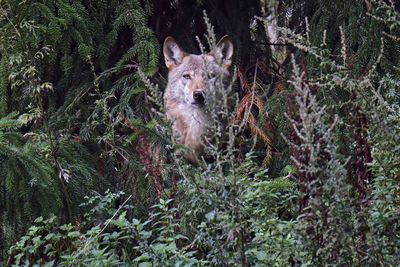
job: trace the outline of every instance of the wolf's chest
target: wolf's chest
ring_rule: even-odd
[[[191,138],[199,138],[203,135],[205,134],[206,130],[207,122],[207,118],[203,111],[197,108],[187,108],[185,113],[184,114],[185,119],[186,135],[189,135],[193,137]]]
[[[168,115],[172,121],[174,121],[173,129],[178,135],[181,143],[190,144],[192,148],[198,146],[201,142],[202,136],[206,133],[207,125],[208,120],[206,115],[201,109],[193,107],[189,105],[178,105],[175,109],[171,110]]]

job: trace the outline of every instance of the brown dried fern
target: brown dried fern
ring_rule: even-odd
[[[249,128],[252,135],[260,137],[263,141],[266,148],[266,155],[263,161],[263,166],[265,167],[269,165],[271,161],[272,157],[272,143],[271,139],[264,130],[257,126],[257,121],[252,112],[251,112],[255,106],[260,112],[263,108],[263,103],[260,97],[257,95],[256,90],[257,85],[256,81],[257,77],[257,64],[256,69],[253,81],[251,87],[243,70],[239,68],[238,75],[242,90],[246,93],[241,100],[237,108],[235,118],[237,121],[241,119],[244,120],[244,126]],[[272,122],[267,119],[264,125],[268,131],[272,132]]]

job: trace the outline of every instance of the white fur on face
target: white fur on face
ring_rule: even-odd
[[[191,91],[189,87],[189,83],[186,83],[184,86],[184,100],[186,104],[192,105],[192,104],[194,101],[193,97],[193,93]]]

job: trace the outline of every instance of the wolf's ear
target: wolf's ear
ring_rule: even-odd
[[[225,66],[227,69],[231,64],[231,60],[233,53],[233,44],[231,39],[228,35],[224,35],[217,44],[215,48],[210,52],[210,55],[212,55],[216,58],[221,60],[221,61]]]
[[[165,64],[170,71],[172,69],[181,63],[183,59],[187,54],[179,45],[175,40],[175,39],[171,37],[167,37],[164,42],[163,47],[163,52],[165,60]]]

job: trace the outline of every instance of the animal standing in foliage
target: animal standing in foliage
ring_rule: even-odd
[[[172,128],[178,142],[189,146],[192,151],[186,155],[186,159],[195,165],[203,153],[203,139],[207,130],[207,124],[210,119],[208,114],[205,110],[208,97],[215,89],[216,78],[229,74],[228,69],[231,64],[231,60],[233,52],[233,45],[231,40],[228,36],[224,36],[212,51],[203,55],[187,54],[172,37],[167,37],[164,42],[163,51],[166,66],[169,70],[168,78],[168,82],[164,96],[164,102],[166,109],[166,114],[168,119],[173,122]]]

